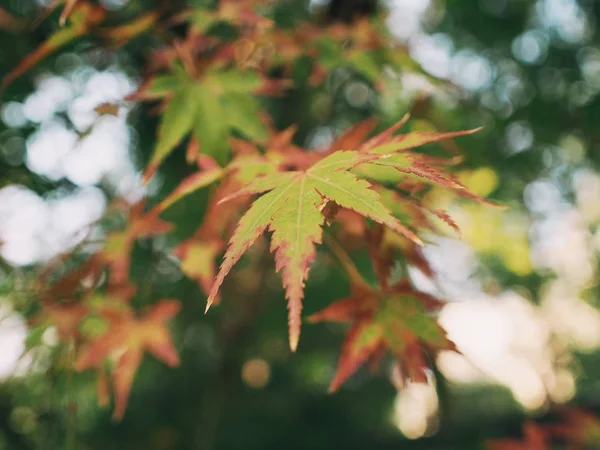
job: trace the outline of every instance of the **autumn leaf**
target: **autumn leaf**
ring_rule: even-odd
[[[180,308],[180,303],[176,300],[160,300],[144,315],[140,318],[136,317],[131,309],[123,305],[104,308],[102,312],[109,325],[108,331],[83,345],[78,354],[75,366],[79,371],[91,368],[101,369],[106,359],[112,359],[113,365],[111,372],[112,384],[115,396],[115,408],[113,417],[120,420],[124,415],[135,374],[142,360],[144,353],[147,352],[172,367],[179,365],[179,358],[172,342],[170,333],[165,323],[175,316]],[[102,394],[99,399],[104,399]]]
[[[342,322],[352,322],[343,344],[337,370],[330,385],[330,392],[338,390],[341,385],[364,364],[373,358],[377,358],[383,349],[388,350],[396,360],[400,373],[407,378],[416,382],[426,382],[425,370],[429,368],[427,353],[435,354],[442,350],[455,350],[454,344],[447,338],[446,333],[430,314],[441,306],[441,302],[434,298],[413,289],[407,282],[403,281],[390,287],[377,290],[362,285],[354,287],[354,292],[351,296],[333,303],[321,311],[311,316],[309,320],[314,323],[323,321]]]
[[[305,170],[281,172],[259,177],[229,198],[234,198],[244,195],[266,193],[252,204],[240,221],[230,241],[229,246],[207,302],[207,310],[212,304],[225,277],[242,255],[267,228],[272,232],[271,251],[275,256],[276,270],[281,272],[288,302],[290,335],[290,349],[296,350],[300,333],[301,314],[304,285],[310,265],[316,256],[316,245],[322,241],[323,208],[327,202],[332,202],[343,208],[350,209],[376,222],[381,223],[418,242],[418,237],[391,214],[382,204],[377,193],[372,190],[369,183],[356,177],[349,170],[356,165],[377,157],[354,151],[335,152]]]
[[[416,138],[410,135],[393,136],[394,132],[407,120],[407,115],[399,123],[361,145],[356,141],[367,134],[374,125],[368,122],[348,131],[335,146],[356,143],[360,151],[335,151],[336,147],[324,151],[326,157],[316,152],[310,155],[292,144],[293,128],[274,135],[267,145],[263,160],[269,161],[279,169],[292,167],[298,170],[271,173],[257,178],[239,191],[222,201],[245,195],[265,194],[252,204],[240,221],[231,239],[220,270],[208,298],[207,309],[211,306],[226,275],[246,251],[266,229],[272,232],[271,251],[275,256],[276,270],[281,273],[289,308],[290,349],[296,350],[300,332],[300,320],[304,287],[310,265],[316,256],[316,245],[321,243],[325,209],[329,202],[386,226],[416,243],[421,243],[420,239],[399,220],[382,201],[377,188],[359,177],[363,172],[362,166],[379,168],[378,162],[387,170],[387,161],[406,156],[406,149],[421,143],[428,143],[473,132],[436,133]],[[452,225],[450,218],[444,212],[430,211]],[[454,186],[453,180],[443,178],[440,182]],[[413,167],[410,161],[406,167]]]

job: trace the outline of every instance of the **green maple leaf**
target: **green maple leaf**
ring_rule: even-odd
[[[275,255],[277,272],[281,272],[289,308],[290,349],[295,350],[299,341],[304,286],[310,266],[316,255],[316,245],[322,242],[323,208],[330,201],[341,207],[353,210],[363,216],[385,225],[419,243],[420,239],[389,212],[368,182],[360,179],[350,171],[355,165],[386,156],[351,151],[340,151],[330,155],[304,170],[275,173],[259,177],[229,198],[252,194],[266,193],[252,204],[240,221],[231,239],[222,264],[208,299],[207,309],[215,301],[219,288],[225,277],[247,249],[252,245],[267,228],[272,232],[270,251]]]
[[[160,164],[181,142],[185,137],[192,133],[200,145],[200,151],[213,157],[221,163],[225,163],[228,150],[228,137],[233,129],[251,140],[262,140],[268,136],[268,130],[260,118],[260,105],[254,94],[261,86],[263,82],[258,74],[234,69],[206,71],[198,81],[182,72],[172,75],[159,76],[154,78],[136,94],[131,98],[140,99],[159,99],[170,96],[159,127],[157,144],[146,171],[146,177],[151,176]]]

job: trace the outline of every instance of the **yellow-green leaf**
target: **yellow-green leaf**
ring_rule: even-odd
[[[262,141],[268,137],[268,129],[261,120],[260,111],[260,107],[256,100],[246,94],[236,93],[232,93],[227,95],[225,99],[227,107],[227,119],[229,126],[245,135],[246,137],[256,141]]]
[[[268,227],[272,231],[271,252],[275,254],[276,270],[281,272],[289,307],[290,348],[295,351],[299,339],[304,286],[310,266],[316,255],[316,245],[321,243],[324,217],[321,211],[328,200],[389,227],[418,242],[419,238],[395,218],[380,201],[379,196],[366,181],[359,179],[348,171],[354,166],[377,157],[354,151],[335,152],[304,171],[292,171],[265,175],[256,179],[231,197],[250,194],[267,193],[255,201],[240,221],[231,239],[222,265],[209,295],[207,308],[212,304],[225,277],[242,255]]]
[[[197,109],[200,102],[190,89],[183,87],[177,90],[172,98],[163,114],[162,121],[159,130],[158,142],[146,172],[146,178],[150,177],[156,170],[160,164],[173,150],[191,130],[194,124]]]
[[[216,93],[211,90],[210,86],[200,83],[193,88],[193,97],[196,98],[196,116],[194,120],[194,131],[196,138],[200,144],[200,149],[201,153],[209,155],[216,159],[220,163],[226,163],[228,155],[228,146],[227,137],[229,132],[229,128],[226,117],[227,113],[222,104],[221,99]]]

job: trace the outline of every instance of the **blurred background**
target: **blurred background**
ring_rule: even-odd
[[[84,242],[92,246],[105,236],[100,220],[112,198],[123,197],[132,202],[170,189],[191,170],[178,160],[170,161],[148,186],[142,185],[141,172],[153,149],[157,117],[148,114],[148,105],[127,104],[115,115],[99,115],[94,108],[134,92],[142,80],[143,61],[153,38],[144,35],[117,49],[103,49],[86,37],[76,40],[23,75],[4,92],[0,109],[0,380],[0,449],[61,449],[74,440],[78,449],[115,449],[481,449],[485,439],[519,435],[524,417],[545,418],[553,405],[574,404],[600,411],[600,305],[597,279],[600,244],[600,37],[596,31],[600,4],[597,0],[387,0],[279,1],[280,15],[326,15],[341,20],[385,9],[391,41],[406,47],[425,73],[382,67],[379,76],[387,95],[377,96],[369,76],[341,62],[329,72],[323,89],[298,88],[276,104],[278,124],[300,123],[296,142],[310,148],[328,143],[345,127],[374,113],[391,123],[413,110],[409,128],[455,130],[483,125],[483,131],[457,142],[464,157],[457,176],[473,191],[508,206],[504,211],[452,197],[440,189],[427,194],[436,206],[447,209],[461,226],[462,236],[436,235],[424,252],[437,273],[434,283],[415,270],[411,275],[420,288],[449,300],[439,319],[464,355],[443,352],[436,362],[438,372],[427,385],[410,384],[399,392],[387,381],[388,373],[372,374],[363,369],[334,396],[326,393],[333,375],[344,330],[340,326],[305,325],[298,353],[288,353],[284,297],[273,269],[264,276],[263,302],[250,321],[237,328],[221,324],[237,320],[235,299],[257,282],[254,274],[240,270],[221,307],[204,316],[205,295],[179,271],[168,236],[142,242],[135,248],[132,273],[150,283],[153,296],[181,298],[185,309],[171,325],[182,364],[173,370],[146,356],[136,377],[126,416],[121,422],[112,422],[110,409],[97,407],[93,375],[69,376],[62,366],[56,330],[29,327],[27,318],[37,299],[27,291],[37,265]],[[0,0],[0,75],[6,74],[57,27],[56,12],[25,35],[2,12],[18,17],[38,17],[49,0]],[[349,291],[344,275],[325,257],[314,264],[306,293],[308,314]],[[200,193],[168,210],[168,219],[177,222],[179,237],[191,235],[202,215],[207,193]],[[111,13],[125,17],[152,8],[152,1],[100,0]],[[68,409],[73,402],[78,407],[74,420]],[[248,257],[260,258],[260,243]]]

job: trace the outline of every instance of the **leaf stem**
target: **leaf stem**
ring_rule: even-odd
[[[369,287],[369,283],[364,278],[346,251],[330,234],[324,233],[324,237],[323,241],[329,248],[336,257],[341,265],[345,270],[351,281],[355,284],[360,286]]]

